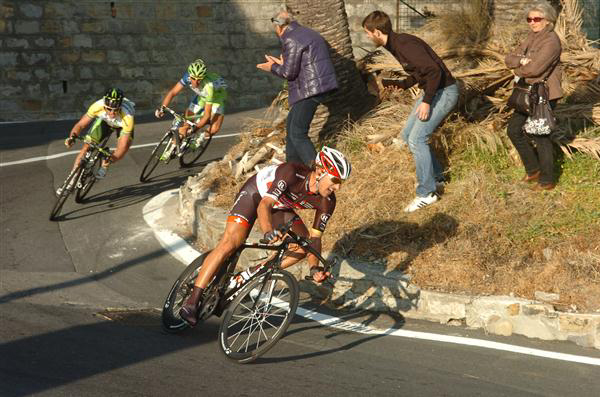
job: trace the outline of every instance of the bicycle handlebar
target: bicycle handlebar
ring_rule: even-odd
[[[92,141],[86,142],[85,139],[77,135],[70,137],[71,138],[75,140],[79,140],[84,142],[91,146],[93,149],[97,149],[99,152],[103,154],[109,158],[112,156],[111,152],[106,149],[100,145]]]
[[[196,124],[192,122],[187,119],[182,115],[178,113],[166,106],[162,106],[161,108],[162,110],[166,110],[169,113],[176,119],[180,121],[184,122],[192,127],[196,127]]]
[[[325,264],[325,272],[330,271],[333,266],[335,266],[336,262],[335,257],[333,260],[329,261],[322,257],[321,254],[310,245],[311,241],[308,239],[295,233],[291,230],[292,224],[300,218],[297,215],[276,229],[284,235],[287,234],[287,236],[281,244],[276,247],[279,247],[287,243],[285,239],[291,239],[292,242],[296,243],[317,257],[321,263]],[[263,238],[258,241],[263,244],[268,244],[269,242]]]
[[[276,230],[280,232],[283,236],[284,235],[289,232],[294,222],[300,218],[297,215],[284,224],[280,225]],[[265,244],[269,244],[270,242],[264,238],[259,240],[260,243]]]

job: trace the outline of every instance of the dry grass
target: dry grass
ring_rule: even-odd
[[[490,0],[463,0],[459,3],[456,11],[444,14],[435,20],[436,33],[439,32],[442,36],[446,38],[447,45],[451,47],[465,46],[475,48],[485,44],[489,37],[492,24],[492,19],[490,13]]]
[[[338,205],[324,238],[324,247],[348,256],[358,256],[385,261],[388,269],[399,269],[411,275],[414,283],[425,288],[481,294],[510,294],[530,298],[538,291],[559,293],[561,298],[556,307],[576,306],[585,310],[600,310],[600,134],[600,51],[592,47],[581,32],[581,12],[576,0],[563,0],[563,9],[556,30],[563,42],[564,87],[568,97],[555,109],[561,123],[555,139],[563,144],[565,159],[561,162],[559,186],[552,192],[537,193],[516,182],[523,174],[521,162],[505,134],[506,121],[510,115],[505,106],[510,91],[512,74],[503,64],[504,54],[512,50],[528,31],[526,26],[504,27],[501,35],[486,35],[495,28],[482,23],[471,38],[475,46],[459,47],[445,37],[453,32],[440,33],[441,25],[459,22],[465,10],[473,10],[473,23],[485,2],[469,1],[472,6],[425,27],[427,40],[460,80],[459,112],[448,119],[434,136],[433,145],[448,167],[451,180],[439,203],[412,214],[402,213],[403,206],[414,197],[415,173],[412,157],[406,148],[391,144],[401,131],[418,91],[383,92],[380,104],[356,123],[348,125],[332,143],[349,156],[353,165],[353,175],[338,194]],[[246,177],[234,179],[228,164],[247,151],[253,152],[265,142],[265,134],[282,127],[275,122],[248,124],[240,143],[212,171],[204,181],[218,191],[217,205],[228,208]],[[403,75],[402,67],[388,54],[379,51],[364,59],[359,66],[366,74]],[[282,146],[282,131],[268,138]],[[310,224],[312,214],[302,213],[303,218]],[[285,105],[285,92],[276,100]]]
[[[492,155],[472,149],[471,158],[463,152],[450,158],[453,179],[440,202],[425,210],[408,215],[400,210],[414,195],[414,171],[412,159],[408,151],[386,148],[383,153],[355,152],[350,155],[354,165],[353,177],[338,195],[338,204],[323,245],[345,255],[354,255],[386,260],[388,269],[403,270],[412,276],[413,282],[422,287],[446,291],[458,291],[482,294],[514,294],[532,299],[535,291],[561,293],[561,303],[589,310],[600,310],[600,203],[600,163],[580,155],[567,165],[560,186],[554,192],[540,194],[515,181],[522,175],[521,167],[512,165],[504,154]],[[570,169],[577,163],[583,172]],[[397,171],[392,173],[381,173],[389,168]]]

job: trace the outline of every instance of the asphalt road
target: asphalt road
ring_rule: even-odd
[[[0,167],[1,242],[0,299],[0,395],[161,396],[177,393],[196,395],[311,395],[346,396],[350,395],[465,396],[600,396],[600,367],[483,348],[383,335],[368,335],[327,327],[297,316],[285,337],[264,357],[249,365],[233,364],[222,355],[217,344],[218,318],[179,335],[167,335],[161,331],[158,308],[183,266],[162,249],[142,217],[142,206],[152,197],[165,190],[178,187],[189,176],[201,170],[202,163],[219,157],[234,143],[237,137],[214,139],[197,168],[180,170],[174,161],[167,167],[159,166],[149,183],[138,183],[139,174],[153,147],[133,148],[121,162],[112,166],[107,178],[94,186],[85,205],[69,200],[63,209],[64,219],[59,222],[47,221],[56,189],[74,160],[73,155]],[[0,125],[0,160],[2,164],[66,152],[62,142],[73,121]],[[379,313],[332,313],[367,325],[472,337],[584,356],[600,357],[600,352],[569,343],[545,342],[519,337],[504,338],[487,336],[480,331],[410,320]],[[136,129],[135,146],[158,141],[169,122],[141,122]],[[228,115],[221,135],[235,133],[246,114]],[[324,311],[305,302],[304,307]]]

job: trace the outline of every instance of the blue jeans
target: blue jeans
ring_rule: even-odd
[[[323,100],[324,96],[323,94],[303,99],[293,104],[288,114],[286,122],[287,135],[286,138],[286,162],[292,162],[303,163],[309,166],[315,159],[317,154],[313,144],[308,135],[311,123],[318,106]]]
[[[415,112],[417,108],[422,102],[423,96],[419,97],[411,111],[410,115],[402,132],[403,137],[413,155],[416,169],[417,185],[416,193],[418,197],[425,197],[436,190],[435,181],[443,179],[443,170],[430,147],[429,142],[431,135],[448,114],[452,111],[458,100],[459,91],[456,84],[453,84],[437,91],[430,106],[430,114],[428,119],[424,121],[419,120]]]

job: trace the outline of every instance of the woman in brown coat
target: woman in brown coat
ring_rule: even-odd
[[[531,30],[526,39],[516,50],[505,57],[505,62],[508,68],[514,69],[515,75],[529,84],[546,80],[548,88],[550,104],[553,109],[558,99],[562,97],[560,59],[562,49],[560,40],[554,30],[557,14],[553,7],[547,1],[538,1],[528,8],[527,17],[527,22]],[[528,115],[515,111],[508,122],[507,129],[508,136],[515,147],[524,165],[526,174],[521,181],[533,183],[537,182],[533,190],[550,190],[554,188],[556,183],[553,170],[554,164],[553,144],[549,135],[527,135],[523,129]],[[531,141],[535,141],[535,149]]]

